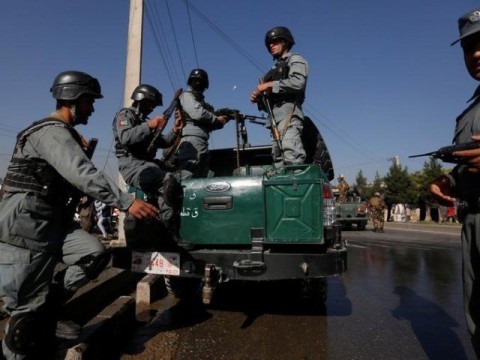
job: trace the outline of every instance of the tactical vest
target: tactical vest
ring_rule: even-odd
[[[148,161],[153,161],[155,158],[157,149],[155,147],[149,152],[146,151],[154,137],[153,133],[141,141],[132,145],[124,146],[120,141],[117,133],[117,129],[116,122],[120,113],[125,112],[130,113],[129,121],[132,121],[132,126],[136,126],[140,125],[144,122],[139,115],[135,113],[133,109],[129,108],[123,108],[116,114],[113,123],[113,128],[115,143],[115,153],[118,158],[132,156],[138,159]]]
[[[35,122],[30,126],[18,134],[14,152],[3,183],[3,188],[5,192],[13,193],[24,192],[34,193],[44,198],[48,203],[62,204],[66,204],[70,198],[77,190],[58,173],[47,161],[37,158],[23,158],[22,151],[27,140],[28,136],[46,126],[62,126],[69,131],[85,152],[86,151],[84,142],[76,130],[72,127],[55,118],[49,117]]]
[[[280,58],[271,70],[266,73],[263,78],[263,82],[276,81],[283,80],[288,78],[289,73],[290,69],[288,62],[291,56],[283,58],[284,57]],[[305,96],[305,92],[293,94],[283,93],[274,93],[270,92],[269,97],[272,106],[286,102],[296,102],[296,100],[298,104],[303,104]]]

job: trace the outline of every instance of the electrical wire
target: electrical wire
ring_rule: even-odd
[[[185,0],[186,10],[187,8],[188,19],[191,37],[192,39],[193,48],[196,62],[196,66],[197,68],[199,67],[199,63],[198,58],[197,51],[196,49],[194,36],[192,24],[190,12],[190,8],[189,1],[187,0]]]

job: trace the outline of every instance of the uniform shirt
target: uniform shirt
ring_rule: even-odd
[[[453,142],[456,144],[460,144],[472,141],[471,136],[480,134],[480,87],[478,87],[473,96],[473,101],[462,114],[460,114],[457,118]],[[480,175],[468,172],[466,165],[457,165],[449,175],[450,180],[455,189],[455,197],[465,201],[470,201],[477,202],[480,197]]]
[[[289,67],[288,78],[280,80],[273,81],[272,94],[278,94],[286,93],[289,94],[298,94],[300,98],[305,94],[309,67],[307,62],[300,54],[293,54],[289,52],[283,55],[282,58],[287,58],[287,64]],[[302,105],[297,100],[296,106],[294,102],[286,102],[274,105],[272,109],[274,115],[277,122],[281,121],[288,118],[294,109],[293,115],[303,119]]]
[[[133,200],[127,193],[122,193],[113,180],[97,169],[88,158],[69,130],[63,126],[47,125],[32,133],[27,138],[21,154],[25,158],[36,158],[45,160],[68,182],[84,193],[109,205],[125,210],[132,204]],[[58,239],[49,238],[51,228],[66,226],[64,216],[65,204],[54,205],[48,204],[39,196],[31,193],[21,192],[17,193],[8,193],[0,203],[0,241],[38,251],[43,251],[53,246]],[[55,112],[52,117],[59,117]]]
[[[118,140],[124,148],[128,149],[134,147],[142,149],[146,152],[148,146],[154,137],[154,133],[153,129],[149,128],[148,124],[146,120],[138,119],[138,116],[132,108],[126,108],[119,111],[116,116],[113,126],[114,131]],[[126,155],[122,156],[117,155],[119,164],[119,170],[125,181],[129,184],[135,183],[136,178],[141,171],[148,167],[157,165],[152,162],[153,159],[147,160],[142,155],[142,158],[137,157],[129,151]],[[156,148],[167,148],[173,145],[177,136],[172,129],[166,136],[162,135],[157,139]]]
[[[182,136],[197,136],[207,140],[209,139],[209,133],[214,130],[222,128],[223,124],[219,121],[217,119],[216,115],[211,111],[207,110],[203,95],[198,93],[194,93],[192,88],[190,87],[179,96],[182,109],[187,117],[186,124],[182,131]]]

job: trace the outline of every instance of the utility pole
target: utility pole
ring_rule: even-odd
[[[128,28],[126,66],[123,103],[124,108],[130,106],[131,101],[130,97],[135,87],[139,85],[141,80],[142,45],[143,27],[143,15],[144,5],[143,0],[130,0],[129,23]],[[118,233],[118,242],[117,246],[121,246],[126,244],[124,226],[125,213],[121,212],[119,216]],[[119,185],[121,189],[126,189],[126,183],[119,173]]]

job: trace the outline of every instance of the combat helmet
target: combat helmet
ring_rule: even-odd
[[[78,71],[64,71],[56,76],[50,89],[53,98],[59,100],[64,100],[73,101],[78,99],[82,95],[88,94],[94,97],[92,98],[98,99],[103,98],[99,81],[97,79],[86,73]]]
[[[148,100],[153,103],[155,107],[163,105],[163,101],[162,94],[154,87],[150,85],[146,84],[139,84],[134,90],[130,98],[135,101],[140,102],[143,100]]]
[[[269,43],[274,40],[277,39],[283,39],[289,44],[288,47],[294,46],[295,42],[293,36],[290,31],[287,27],[279,26],[278,26],[271,29],[266,33],[265,38],[265,45],[268,50],[269,46]]]
[[[203,69],[197,68],[198,69],[194,69],[190,72],[187,84],[191,86],[192,80],[197,79],[201,81],[201,83],[205,89],[208,89],[209,85],[209,80],[207,72]]]

